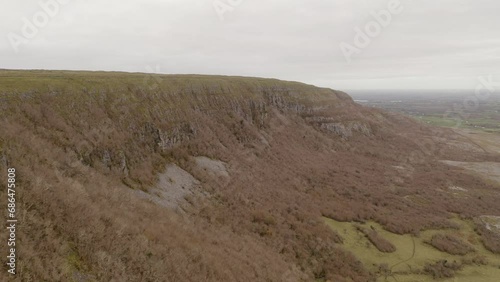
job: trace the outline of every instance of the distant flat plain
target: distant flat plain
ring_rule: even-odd
[[[493,93],[489,95],[477,96],[474,90],[428,90],[398,91],[394,90],[360,91],[355,91],[348,92],[358,103],[372,107],[380,108],[391,111],[402,113],[424,123],[453,128],[458,129],[471,129],[489,132],[500,133],[500,95]]]

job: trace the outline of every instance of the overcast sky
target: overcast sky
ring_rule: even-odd
[[[393,0],[158,0],[59,0],[63,5],[53,0],[25,0],[9,1],[3,0],[0,15],[0,68],[26,69],[110,70],[140,72],[219,74],[267,77],[299,81],[344,90],[357,89],[473,89],[478,83],[478,76],[500,75],[500,0],[400,0],[400,6]],[[355,29],[365,30],[368,24],[372,35],[360,35]],[[360,44],[354,40],[368,36],[369,44]],[[373,13],[384,14],[380,23],[376,23]],[[39,2],[56,4],[44,10]],[[34,25],[38,32],[27,28],[27,21]],[[345,54],[346,50],[351,52],[347,60]]]

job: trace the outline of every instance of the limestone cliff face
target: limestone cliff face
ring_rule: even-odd
[[[297,117],[318,130],[331,133],[347,140],[357,134],[371,135],[371,129],[364,116],[359,114],[359,108],[346,93],[320,88],[299,83],[273,80],[223,77],[187,76],[161,76],[161,83],[152,89],[144,86],[142,80],[133,75],[124,75],[109,78],[105,76],[90,77],[81,88],[71,85],[73,92],[65,92],[65,85],[47,92],[36,88],[24,91],[30,94],[15,98],[13,93],[4,90],[3,96],[12,98],[13,103],[5,105],[12,111],[16,104],[28,119],[35,124],[46,122],[57,129],[57,134],[50,132],[46,133],[64,144],[64,140],[80,137],[78,145],[72,148],[83,163],[128,175],[132,164],[142,157],[134,153],[143,149],[152,152],[168,152],[183,144],[188,144],[207,132],[210,128],[207,123],[231,128],[232,133],[237,135],[242,144],[263,138],[259,131],[269,129],[271,120],[275,113]],[[59,83],[70,83],[71,75],[60,79]],[[48,84],[51,78],[47,76]]]

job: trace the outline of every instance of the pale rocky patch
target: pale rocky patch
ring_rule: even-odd
[[[194,158],[196,164],[202,169],[206,171],[210,174],[217,176],[229,177],[229,174],[226,167],[226,163],[223,162],[218,160],[211,159],[207,157],[203,156],[199,156]]]
[[[479,218],[486,228],[487,229],[490,231],[492,231],[498,234],[500,234],[500,216],[491,216],[483,215],[485,216],[480,216]]]
[[[446,161],[441,161],[444,163],[453,166],[461,167],[468,170],[475,172],[483,176],[484,178],[499,182],[500,184],[500,163],[496,162],[468,162]]]
[[[155,187],[151,188],[148,192],[136,191],[139,196],[150,200],[159,205],[174,209],[180,206],[185,200],[185,196],[194,195],[200,186],[200,182],[189,173],[178,166],[174,164],[169,164],[166,168],[165,172],[159,175],[158,183]]]
[[[464,188],[456,186],[451,186],[447,189],[454,191],[467,192],[468,190]]]

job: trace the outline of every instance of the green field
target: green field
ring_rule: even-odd
[[[500,256],[494,254],[485,249],[481,243],[480,238],[474,231],[474,223],[456,218],[451,220],[461,228],[444,230],[429,230],[421,232],[418,236],[394,234],[383,229],[379,224],[372,222],[364,223],[368,228],[373,227],[384,238],[392,243],[398,249],[393,253],[382,253],[355,227],[356,223],[336,221],[328,218],[323,218],[327,225],[343,237],[344,241],[343,247],[350,251],[373,273],[377,273],[378,281],[398,281],[402,282],[435,281],[433,277],[423,271],[426,264],[442,261],[455,262],[460,262],[464,259],[472,259],[482,257],[486,258],[487,265],[467,265],[455,273],[454,277],[440,279],[439,281],[460,282],[496,282],[500,276]],[[438,234],[452,234],[461,238],[474,246],[475,252],[462,256],[449,254],[438,250],[426,243],[433,235]],[[388,270],[383,271],[383,265],[387,266]]]
[[[455,128],[465,128],[481,130],[489,132],[500,132],[499,126],[500,122],[494,118],[476,118],[464,120],[459,119],[455,119],[442,116],[434,115],[430,115],[426,116],[413,116],[416,120],[424,123],[433,125],[437,126]]]
[[[429,90],[409,93],[402,91],[395,93],[387,93],[374,91],[361,94],[352,95],[354,98],[361,100],[363,105],[379,108],[404,114],[424,123],[439,126],[451,128],[457,128],[474,129],[492,132],[500,132],[500,97],[497,95],[491,95],[486,98],[481,99],[475,96],[473,90],[466,90],[455,92],[436,90],[430,91]]]

